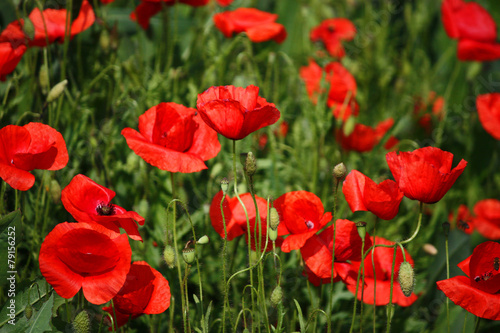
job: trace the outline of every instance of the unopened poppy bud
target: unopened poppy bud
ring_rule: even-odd
[[[170,245],[166,245],[166,246],[163,253],[163,257],[165,261],[169,268],[171,268],[175,267],[175,262],[176,254],[174,248]]]
[[[202,236],[199,240],[198,238],[197,244],[204,245],[209,243],[209,237],[206,235]]]
[[[276,208],[272,207],[270,210],[270,228],[274,230],[276,230],[280,222],[279,217],[279,215]]]
[[[55,85],[50,91],[47,97],[47,98],[46,102],[49,103],[53,102],[55,100],[60,97],[64,90],[68,82],[67,80],[63,80]]]
[[[108,52],[110,45],[110,36],[107,30],[103,30],[100,36],[99,40],[99,44],[101,48],[102,49],[106,52]]]
[[[345,178],[347,171],[347,170],[344,164],[343,163],[339,163],[334,167],[333,172],[334,177],[338,180],[336,181],[340,181]]]
[[[48,69],[46,65],[42,65],[40,70],[39,73],[39,82],[42,92],[44,95],[47,94],[49,86],[49,80]]]
[[[29,304],[25,307],[24,314],[25,316],[28,321],[32,316],[33,312],[33,307]]]
[[[405,261],[400,265],[398,276],[399,283],[402,292],[406,297],[410,297],[414,289],[415,281],[415,276],[413,268],[409,262]]]
[[[430,255],[435,256],[438,252],[437,248],[433,245],[429,243],[427,243],[423,245],[423,251]]]
[[[78,333],[87,333],[91,332],[91,322],[90,317],[87,311],[83,310],[77,315],[72,323],[73,331],[73,332]]]
[[[275,241],[276,241],[278,234],[277,229],[275,229],[269,228],[268,231],[268,236],[270,240],[274,242]]]
[[[257,169],[256,160],[252,152],[248,152],[246,155],[245,163],[244,168],[245,171],[248,176],[253,176],[255,173]]]
[[[50,183],[49,192],[51,198],[54,203],[56,203],[60,202],[61,194],[61,188],[59,183],[54,179],[52,179]]]
[[[272,291],[270,299],[272,305],[276,307],[277,306],[281,303],[283,296],[283,292],[281,286],[277,285],[273,291]]]
[[[450,228],[450,223],[448,222],[444,222],[442,225],[444,233],[445,233],[445,237],[448,237],[449,232]]]
[[[186,263],[190,265],[191,264],[194,262],[196,256],[195,255],[195,250],[192,248],[184,248],[182,252],[183,258]]]
[[[225,176],[221,181],[221,189],[225,195],[227,193],[229,185],[229,181]]]
[[[365,239],[366,233],[366,227],[367,223],[365,222],[359,221],[361,222],[357,222],[356,225],[358,233],[361,239]]]
[[[23,31],[30,40],[34,39],[35,35],[35,28],[33,22],[27,16],[23,21],[23,28],[22,26]]]

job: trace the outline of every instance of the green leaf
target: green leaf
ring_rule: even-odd
[[[1,233],[12,223],[16,223],[12,221],[14,221],[20,218],[21,214],[19,210],[15,211],[14,211],[5,215],[0,218],[0,233]]]
[[[15,325],[7,324],[2,331],[6,333],[41,333],[52,330],[50,324],[52,316],[52,309],[54,301],[54,294],[52,294],[47,302],[43,303],[39,310],[34,310],[32,317],[28,320],[25,316],[20,317],[16,323],[15,321]]]
[[[300,331],[301,333],[305,333],[306,331],[305,321],[304,320],[302,311],[300,306],[297,300],[295,298],[294,300],[298,313],[298,315],[300,327]]]

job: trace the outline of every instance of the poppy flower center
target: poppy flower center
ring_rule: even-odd
[[[310,230],[314,228],[315,225],[314,224],[312,221],[305,221],[305,223],[306,227]]]
[[[113,215],[114,213],[114,209],[113,204],[109,203],[100,202],[96,208],[96,211],[98,215],[102,216],[106,216]]]
[[[461,220],[459,220],[458,223],[458,227],[463,230],[466,230],[470,228],[470,227],[467,221]]]

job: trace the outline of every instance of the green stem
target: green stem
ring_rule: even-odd
[[[393,313],[393,305],[392,300],[393,296],[394,278],[395,264],[396,258],[397,246],[396,244],[392,246],[394,247],[393,260],[391,270],[391,276],[390,291],[390,295],[388,307],[387,320],[387,328],[386,332],[388,333],[390,332],[391,324]]]
[[[446,259],[447,279],[450,279],[449,260],[448,232],[445,232],[445,245]],[[447,321],[447,329],[448,333],[450,332],[450,323],[449,304],[449,299],[447,296],[446,301]]]
[[[373,274],[374,283],[373,314],[373,333],[376,333],[376,271],[375,267],[374,254],[375,249],[374,247],[371,251],[372,268]],[[378,217],[376,217],[374,222],[374,226],[372,234],[373,242],[374,246],[376,243],[376,228],[378,220]]]
[[[356,316],[356,308],[358,296],[358,291],[360,279],[361,272],[364,271],[364,261],[363,256],[364,252],[365,240],[366,239],[362,238],[362,243],[361,256],[362,258],[358,272],[355,295],[352,318],[350,330],[349,332],[352,333]],[[362,317],[361,315],[360,322],[362,321]],[[361,302],[361,304],[363,300],[362,298]],[[363,284],[364,282],[364,278],[363,279]],[[363,272],[363,276],[364,276],[364,272]],[[362,288],[363,290],[363,285]]]
[[[226,263],[227,241],[227,230],[224,213],[223,208],[223,203],[226,195],[223,191],[223,196],[220,205],[221,214],[224,228],[224,234],[225,236],[223,240],[223,250],[222,254],[223,266],[224,300],[223,305],[222,331],[223,333],[225,333],[226,311],[226,305],[228,302],[228,289],[226,285]]]
[[[333,222],[333,233],[332,256],[331,279],[330,294],[328,300],[328,306],[327,325],[327,329],[328,333],[331,333],[332,330],[331,325],[331,318],[333,306],[333,302],[334,284],[333,286],[334,280],[334,275],[335,271],[334,268],[335,258],[336,224],[335,216],[336,214],[337,199],[337,195],[339,184],[339,180],[335,179],[334,197],[333,214],[332,218]]]
[[[419,206],[419,214],[417,227],[412,236],[409,238],[403,241],[399,242],[401,245],[406,244],[410,242],[415,238],[418,233],[421,226],[421,224],[423,212],[424,203],[420,201]]]
[[[481,319],[482,318],[478,317],[476,319],[474,331],[476,333],[480,332],[479,331],[480,323]]]

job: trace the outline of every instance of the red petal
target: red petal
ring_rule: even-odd
[[[489,94],[479,95],[476,100],[476,104],[480,122],[485,130],[492,136],[496,139],[500,141],[500,93],[491,93]]]
[[[470,39],[460,39],[458,45],[458,49],[457,56],[459,60],[466,61],[492,61],[500,59],[500,43],[492,42],[486,42],[478,41]]]
[[[61,134],[53,128],[47,125],[40,123],[30,123],[24,126],[29,132],[31,136],[31,142],[27,153],[39,153],[47,150],[47,147],[53,147],[57,149],[57,153],[53,161],[38,161],[37,163],[44,165],[48,163],[50,166],[47,170],[57,170],[61,169],[67,165],[69,159],[65,141]],[[41,167],[36,167],[36,169],[45,169]]]

